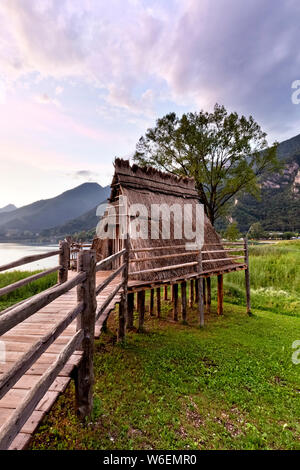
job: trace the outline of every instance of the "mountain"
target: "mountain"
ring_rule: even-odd
[[[238,200],[231,214],[232,218],[238,222],[239,227],[242,232],[246,232],[254,222],[260,222],[264,229],[270,231],[300,231],[300,134],[296,136],[280,143],[277,150],[278,157],[284,165],[283,171],[279,174],[275,174],[263,178],[261,185],[261,198],[260,202],[251,196],[247,195]]]
[[[99,217],[96,216],[96,212],[97,206],[94,207],[94,208],[80,216],[69,221],[64,224],[55,227],[50,229],[44,230],[41,232],[41,236],[46,238],[50,238],[57,237],[62,238],[67,235],[71,235],[77,232],[86,231],[90,230],[95,229],[99,221]]]
[[[9,205],[4,206],[6,207],[0,208],[0,213],[5,213],[13,211],[17,209],[17,207],[16,206],[12,204],[7,204]]]
[[[38,201],[7,213],[1,213],[0,222],[0,235],[11,236],[19,235],[26,232],[35,234],[47,229],[62,225],[84,214],[92,209],[108,197],[109,193],[109,187],[102,187],[96,183],[84,183],[53,198]]]

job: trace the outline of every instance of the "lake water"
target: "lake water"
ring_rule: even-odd
[[[0,266],[19,259],[25,256],[45,253],[50,251],[54,251],[58,249],[58,245],[26,245],[15,243],[0,243]],[[58,265],[58,255],[54,256],[30,263],[14,268],[12,269],[19,270],[38,270],[50,268]]]

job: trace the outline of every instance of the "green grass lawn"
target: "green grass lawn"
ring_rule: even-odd
[[[172,322],[171,317],[171,303],[162,302],[162,313],[164,318],[160,320],[146,316],[146,333],[129,332],[124,346],[116,344],[116,318],[112,315],[109,321],[109,331],[96,342],[95,361],[95,387],[93,416],[89,423],[82,424],[76,417],[74,405],[74,386],[72,382],[42,423],[31,444],[33,449],[300,449],[300,366],[292,363],[292,343],[300,338],[300,281],[299,277],[300,243],[289,242],[273,246],[252,246],[250,260],[252,304],[254,316],[248,317],[245,312],[244,272],[234,273],[225,276],[225,306],[222,318],[216,315],[216,288],[213,283],[213,297],[212,314],[206,316],[205,329],[199,329],[196,309],[188,309],[188,325]],[[13,302],[9,295],[6,301]]]
[[[93,420],[86,425],[82,425],[77,418],[74,409],[74,390],[72,384],[65,395],[61,397],[41,426],[31,445],[33,449],[300,449],[300,424],[300,387],[299,380],[300,366],[292,363],[292,342],[299,338],[299,319],[288,316],[275,316],[270,312],[256,311],[253,317],[246,316],[243,308],[226,304],[223,318],[213,314],[206,318],[206,326],[201,331],[197,325],[196,311],[189,309],[189,326],[164,320],[147,318],[146,324],[147,332],[140,334],[131,331],[124,346],[115,344],[116,325],[111,319],[109,332],[96,342],[95,363],[95,387]],[[164,314],[168,316],[169,307],[164,306]]]

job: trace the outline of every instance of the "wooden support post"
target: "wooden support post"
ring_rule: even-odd
[[[250,278],[249,263],[249,259],[248,242],[247,238],[244,238],[245,261],[245,263],[247,267],[245,271],[245,281],[246,293],[247,313],[249,315],[251,315],[251,307],[250,288]]]
[[[190,282],[189,299],[189,306],[192,307],[193,307],[194,301],[194,284],[195,284],[194,280],[191,280]]]
[[[171,302],[175,301],[174,300],[174,284],[172,284],[171,287]]]
[[[205,306],[207,302],[206,295],[206,282],[204,277],[203,279],[203,301]]]
[[[133,292],[128,294],[128,316],[127,329],[132,329],[134,325],[134,294]]]
[[[223,313],[223,275],[221,274],[217,276],[218,286],[218,311],[217,309],[218,315],[222,315]]]
[[[127,234],[124,240],[124,247],[126,251],[123,256],[123,262],[125,265],[123,272],[123,291],[121,295],[121,300],[119,304],[119,319],[118,338],[118,342],[124,341],[126,329],[126,325],[128,318],[128,282],[129,260],[129,235]]]
[[[157,305],[156,303],[157,311],[157,317],[160,318],[161,318],[161,290],[159,286],[157,289],[156,287],[156,295]]]
[[[150,292],[150,299],[149,310],[150,316],[154,316],[154,289],[151,289]]]
[[[186,281],[183,281],[181,284],[181,292],[182,310],[182,319],[183,323],[186,323],[187,319],[187,305],[186,286]]]
[[[206,278],[207,294],[207,312],[210,313],[211,307],[211,278],[209,277]]]
[[[174,284],[173,286],[174,290],[173,295],[174,295],[173,302],[173,319],[174,321],[178,321],[178,284]]]
[[[164,286],[164,300],[167,301],[168,301],[168,286]]]
[[[77,286],[77,300],[84,303],[84,307],[82,313],[77,318],[77,330],[83,330],[84,334],[83,340],[81,346],[83,353],[81,361],[77,369],[75,380],[75,385],[76,407],[79,415],[81,419],[90,416],[93,408],[93,388],[94,378],[93,363],[94,343],[95,321],[96,308],[97,306],[95,289],[96,273],[96,253],[94,249],[89,251],[82,251],[78,253],[78,272],[86,272],[86,278],[82,283]]]
[[[144,290],[137,292],[137,298],[139,317],[139,322],[138,331],[141,332],[143,331],[144,325],[145,306],[145,292]]]
[[[204,327],[204,313],[203,292],[203,280],[200,276],[197,280],[196,284],[198,287],[198,307],[199,321],[200,327]],[[201,274],[203,270],[202,265],[202,253],[200,249],[197,256],[198,262],[198,270]]]
[[[60,241],[59,243],[59,247],[61,251],[60,255],[59,256],[59,264],[61,267],[59,271],[58,272],[58,283],[60,284],[66,282],[68,279],[68,271],[70,259],[70,249],[69,245],[67,241]]]

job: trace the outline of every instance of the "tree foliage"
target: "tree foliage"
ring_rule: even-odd
[[[281,167],[276,156],[276,143],[268,149],[266,135],[252,117],[239,116],[234,112],[229,114],[223,106],[216,104],[212,113],[202,111],[184,114],[180,117],[172,112],[157,120],[155,127],[148,129],[145,135],[141,137],[137,144],[134,158],[137,163],[143,166],[150,165],[173,174],[194,178],[200,200],[204,205],[206,213],[213,224],[220,217],[226,215],[235,198],[246,193],[259,198],[259,179],[261,175],[277,170]]]

